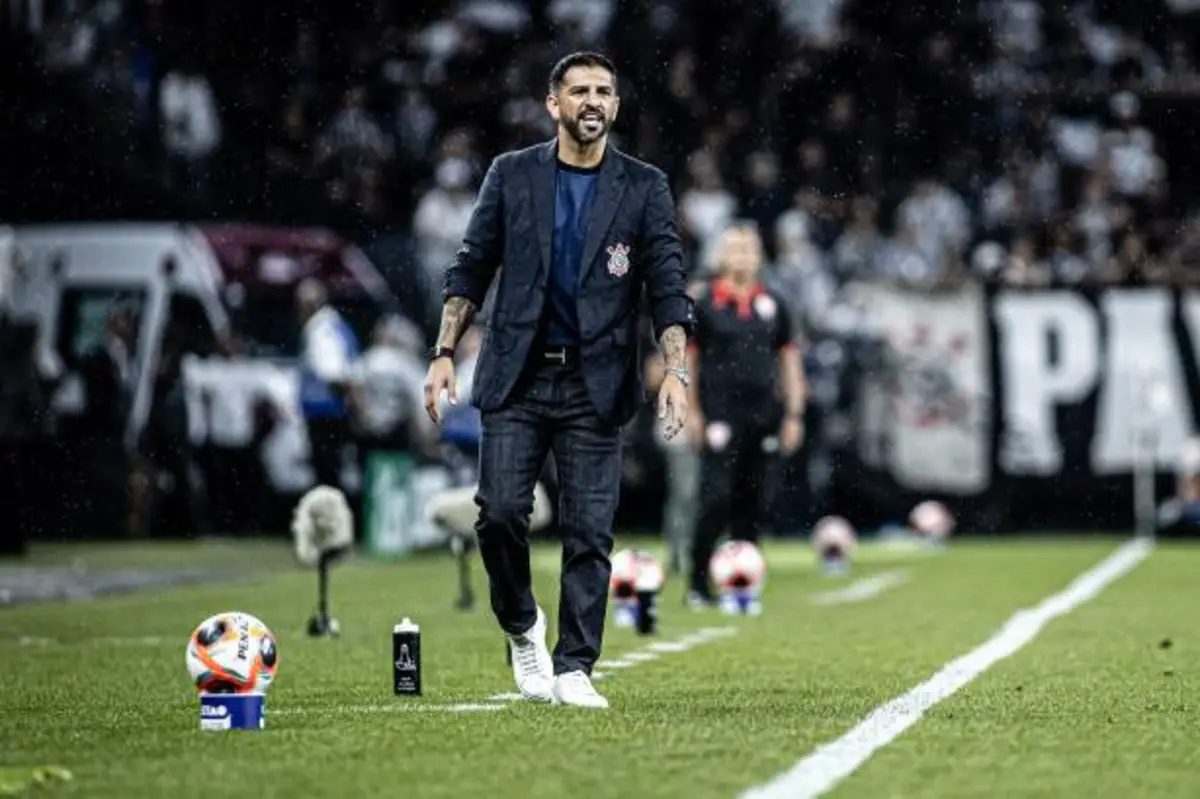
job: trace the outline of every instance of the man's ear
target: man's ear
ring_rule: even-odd
[[[551,92],[546,96],[545,103],[546,110],[556,123],[559,119],[560,108],[557,96]]]

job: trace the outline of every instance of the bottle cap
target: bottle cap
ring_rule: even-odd
[[[419,627],[410,618],[406,616],[399,623],[394,626],[394,632],[419,632]]]

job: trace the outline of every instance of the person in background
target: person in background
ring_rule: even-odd
[[[37,327],[35,322],[16,319],[0,311],[0,411],[0,521],[0,557],[24,555],[29,541],[49,515],[37,499],[46,493],[38,489],[37,482],[45,476],[51,435],[50,397],[52,384],[39,370],[37,360]]]
[[[1194,537],[1200,530],[1200,438],[1193,438],[1184,443],[1177,468],[1175,496],[1163,503],[1159,510],[1157,535],[1165,537]]]
[[[137,321],[134,309],[119,303],[108,313],[104,338],[84,355],[79,369],[84,389],[85,401],[80,428],[83,432],[79,446],[87,487],[79,506],[81,524],[90,535],[111,536],[122,529],[127,493],[126,481],[128,461],[124,435],[133,396],[135,348]]]
[[[691,446],[685,437],[666,439],[659,427],[655,426],[654,437],[665,458],[667,475],[667,495],[663,515],[664,534],[668,547],[668,571],[673,574],[680,574],[686,570],[695,518],[695,505],[698,486],[700,458],[695,448]],[[645,360],[644,381],[650,394],[656,392],[665,374],[665,362],[660,354],[654,353]]]
[[[164,340],[157,365],[149,416],[140,438],[138,449],[148,470],[150,497],[139,518],[148,531],[174,531],[193,538],[198,532],[197,521],[201,513],[195,506],[190,476],[194,455],[188,429],[187,409],[181,362],[186,352],[177,336]]]
[[[343,451],[350,435],[349,418],[346,396],[352,365],[359,354],[359,344],[351,328],[329,301],[325,286],[319,280],[307,279],[299,285],[296,295],[297,314],[302,325],[299,384],[299,404],[309,438],[314,484],[340,488]]]
[[[769,493],[768,466],[776,455],[791,456],[802,444],[806,389],[793,326],[785,302],[762,282],[763,246],[757,227],[750,221],[735,221],[717,241],[718,277],[693,288],[697,328],[690,348],[691,370],[697,377],[691,386],[693,413],[689,422],[690,439],[701,453],[700,508],[693,535],[690,588],[685,601],[694,608],[712,604],[707,567],[721,535],[729,525],[734,539],[757,543]]]
[[[411,322],[398,315],[390,315],[380,319],[373,332],[373,344],[351,368],[349,385],[351,403],[358,440],[362,471],[365,476],[371,454],[377,452],[406,452],[427,448],[433,430],[426,414],[421,413],[423,402],[424,359],[419,356],[424,347],[421,333]]]

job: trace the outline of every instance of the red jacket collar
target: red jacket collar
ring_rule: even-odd
[[[751,314],[752,302],[765,292],[765,286],[761,281],[754,284],[748,289],[739,291],[728,278],[721,277],[714,280],[712,288],[712,297],[714,309],[720,310],[732,303],[736,303],[739,317],[748,318]]]

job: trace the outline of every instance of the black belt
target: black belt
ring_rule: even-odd
[[[556,365],[560,366],[577,365],[579,362],[579,349],[576,347],[557,347],[553,348],[543,347],[537,350],[541,357],[542,364],[551,365]]]

